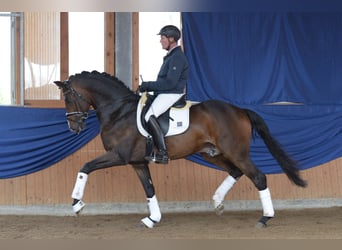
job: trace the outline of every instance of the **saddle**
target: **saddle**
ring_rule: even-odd
[[[161,115],[158,117],[158,121],[165,137],[175,135],[185,132],[189,126],[189,109],[192,104],[190,101],[186,101],[185,96],[182,96],[174,105]],[[148,138],[149,134],[147,131],[147,125],[145,119],[145,115],[152,103],[155,98],[156,97],[145,92],[142,95],[138,103],[137,112],[137,125],[139,132],[144,136]]]

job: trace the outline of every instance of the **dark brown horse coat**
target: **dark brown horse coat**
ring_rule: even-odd
[[[208,100],[192,106],[190,110],[190,127],[185,133],[165,138],[170,159],[180,159],[195,153],[201,153],[205,160],[212,163],[226,171],[237,181],[244,174],[251,180],[259,191],[267,189],[266,176],[256,168],[250,157],[250,142],[253,134],[253,130],[259,134],[270,151],[291,181],[302,188],[307,184],[301,178],[295,164],[272,136],[263,119],[253,111],[239,108],[230,104],[216,100]],[[93,107],[96,111],[101,127],[101,136],[104,147],[107,152],[103,155],[87,163],[80,169],[81,173],[89,174],[94,170],[115,166],[131,164],[136,171],[144,188],[147,198],[153,197],[155,193],[147,162],[144,158],[146,140],[138,131],[136,123],[136,111],[139,95],[130,90],[118,79],[105,73],[91,72],[84,72],[72,76],[65,82],[56,81],[55,83],[63,92],[66,106],[68,123],[71,130],[78,133],[84,128],[88,110]],[[79,200],[75,199],[74,204]]]

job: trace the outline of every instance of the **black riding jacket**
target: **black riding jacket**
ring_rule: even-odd
[[[145,83],[148,91],[154,91],[154,94],[157,95],[161,93],[184,93],[186,84],[188,77],[188,68],[189,70],[188,62],[186,57],[182,51],[180,46],[177,46],[168,53],[163,59],[163,63],[158,74],[156,81],[143,82]]]

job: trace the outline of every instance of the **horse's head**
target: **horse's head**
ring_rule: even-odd
[[[88,117],[88,111],[91,105],[90,103],[81,92],[76,92],[76,87],[74,88],[69,80],[63,82],[59,81],[53,81],[62,91],[64,98],[65,105],[66,109],[66,116],[69,128],[72,132],[79,133],[85,128],[85,121]]]

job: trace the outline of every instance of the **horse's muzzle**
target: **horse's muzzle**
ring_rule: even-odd
[[[66,113],[68,125],[70,131],[75,133],[78,134],[85,128],[85,121],[88,117],[88,113],[82,112],[72,112],[70,113]]]

